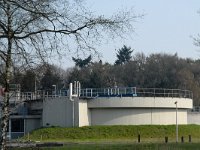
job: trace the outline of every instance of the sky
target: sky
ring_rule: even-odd
[[[179,57],[196,59],[200,59],[200,47],[197,47],[194,45],[192,37],[197,37],[198,33],[200,34],[200,13],[197,12],[200,10],[200,0],[97,0],[86,0],[87,3],[84,3],[96,14],[102,14],[110,16],[111,15],[121,8],[126,9],[133,8],[135,14],[144,14],[144,17],[141,19],[137,19],[133,24],[135,31],[131,35],[131,37],[123,40],[113,41],[109,41],[109,43],[105,43],[98,47],[95,48],[102,53],[102,58],[103,62],[108,62],[113,64],[116,59],[116,50],[120,49],[124,45],[129,46],[134,50],[133,55],[138,52],[143,52],[147,56],[153,53],[162,53],[173,54],[177,53]],[[68,65],[73,66],[74,64],[72,60],[68,59]]]

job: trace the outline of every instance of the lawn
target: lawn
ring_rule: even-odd
[[[100,145],[96,144],[92,145],[69,145],[62,148],[53,148],[50,150],[199,150],[200,148],[200,144],[174,144],[156,144],[150,143],[152,144],[114,144]],[[48,149],[43,149],[46,150]]]
[[[38,129],[25,136],[18,141],[20,142],[29,141],[41,143],[44,142],[60,142],[64,143],[64,147],[46,148],[20,148],[17,150],[94,150],[127,150],[200,150],[200,125],[179,125],[179,144],[175,143],[176,139],[176,129],[175,125],[122,125],[118,125],[116,126],[93,126],[69,128],[55,127],[44,128]],[[192,143],[189,142],[189,134],[192,138]],[[165,143],[165,137],[169,138],[168,139],[168,143]],[[185,138],[184,139],[184,143],[181,143],[181,137]],[[138,143],[138,135],[140,135],[140,143]],[[15,146],[14,150],[18,149]]]
[[[118,125],[116,126],[93,126],[70,128],[55,127],[43,128],[36,130],[22,138],[23,140],[40,141],[44,142],[45,141],[49,141],[72,142],[82,142],[115,141],[126,141],[137,142],[138,140],[138,135],[140,135],[141,141],[142,142],[163,142],[165,141],[165,137],[168,137],[168,141],[171,142],[175,142],[176,134],[176,129],[175,125],[137,125],[139,126],[131,125],[124,125],[122,126]],[[192,138],[192,142],[200,142],[200,126],[198,125],[180,125],[179,128],[179,142],[181,139],[181,137],[183,137],[185,142],[189,140],[189,136],[190,134]]]
[[[199,150],[200,148],[200,143],[178,143],[180,144],[172,143],[168,144],[160,143],[153,143],[133,144],[129,143],[119,144],[114,143],[116,144],[69,144],[64,146],[64,147],[46,148],[27,148],[21,149],[23,148],[16,149],[15,147],[15,150]]]

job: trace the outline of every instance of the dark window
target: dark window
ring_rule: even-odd
[[[11,132],[24,132],[24,119],[11,119]]]

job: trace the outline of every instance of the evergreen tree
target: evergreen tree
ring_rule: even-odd
[[[115,65],[120,65],[125,64],[125,63],[130,61],[132,57],[131,55],[133,51],[131,48],[132,47],[128,47],[124,45],[121,49],[119,49],[116,55],[117,55],[117,60],[115,61]]]
[[[83,68],[87,66],[91,63],[92,58],[90,54],[88,57],[84,59],[76,58],[72,57],[72,59],[75,63],[75,65],[81,68]]]

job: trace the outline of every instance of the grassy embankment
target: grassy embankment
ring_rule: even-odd
[[[178,143],[180,144],[172,143],[167,143],[169,144],[161,143],[144,143],[136,144],[138,143],[128,144],[120,144],[117,143],[113,144],[69,144],[63,147],[41,148],[15,148],[12,150],[199,150],[200,148],[200,143]]]
[[[94,126],[75,128],[65,128],[57,127],[43,128],[33,131],[30,135],[26,135],[23,139],[27,140],[28,139],[34,141],[49,141],[72,142],[106,142],[119,142],[117,143],[124,142],[129,142],[133,143],[134,142],[136,143],[138,139],[138,134],[140,134],[142,143],[163,142],[164,142],[165,137],[168,137],[168,141],[171,142],[175,142],[175,132],[176,130],[175,125],[145,125],[135,126],[129,125],[131,126]],[[192,142],[200,142],[200,126],[198,125],[179,125],[179,142],[180,140],[183,135],[185,143],[186,142],[188,142],[188,135],[191,135],[192,139]]]

